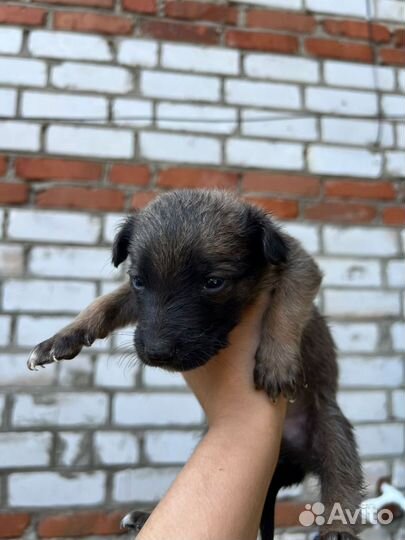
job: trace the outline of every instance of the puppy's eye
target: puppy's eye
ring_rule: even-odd
[[[132,284],[135,289],[140,290],[144,288],[144,282],[140,276],[136,276],[132,277]]]
[[[204,290],[208,292],[218,292],[223,288],[225,284],[225,280],[223,278],[217,277],[210,277],[205,280],[204,286]]]

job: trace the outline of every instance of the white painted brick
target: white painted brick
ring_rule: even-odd
[[[324,244],[326,252],[331,254],[364,256],[391,256],[398,254],[397,240],[395,232],[384,228],[376,228],[357,227],[343,228],[331,226],[326,226],[323,231]]]
[[[326,83],[332,85],[337,86],[374,89],[377,88],[381,90],[393,90],[395,86],[395,73],[393,68],[389,67],[363,65],[358,63],[331,61],[324,62],[324,75]]]
[[[376,487],[380,479],[384,478],[389,476],[389,469],[388,465],[386,461],[379,460],[377,461],[367,461],[362,464],[364,473],[367,492],[370,497],[374,497],[376,492]]]
[[[28,263],[28,271],[34,275],[40,276],[63,277],[75,277],[83,279],[89,278],[100,279],[117,279],[119,276],[118,270],[113,269],[111,262],[111,251],[107,248],[96,248],[46,247],[34,247],[30,253]]]
[[[226,162],[231,165],[237,165],[246,167],[269,168],[292,170],[300,170],[304,168],[303,146],[297,143],[273,143],[262,140],[253,140],[238,138],[231,138],[226,143]]]
[[[175,393],[161,393],[157,394],[135,393],[119,393],[114,397],[113,406],[113,417],[116,424],[123,425],[152,425],[156,426],[163,425],[189,425],[202,423],[203,417],[203,413],[194,396],[185,394]]]
[[[338,402],[344,413],[350,421],[354,422],[373,421],[379,421],[387,419],[387,397],[384,391],[363,391],[359,392],[340,392],[338,395]]]
[[[201,431],[158,431],[156,432],[146,432],[144,435],[145,454],[149,462],[153,463],[170,464],[180,464],[184,463],[188,460],[195,448],[201,438]]]
[[[133,470],[128,469],[115,474],[113,481],[113,500],[117,502],[121,502],[126,504],[131,501],[156,502],[161,499],[175,479],[179,471],[177,468],[154,469],[145,467]]]
[[[383,388],[395,388],[403,385],[404,375],[404,370],[402,361],[400,357],[386,357],[372,358],[354,357],[341,358],[339,362],[340,372],[340,384],[342,387]]]
[[[311,145],[308,152],[309,168],[311,172],[322,174],[343,175],[349,175],[359,177],[370,177],[375,178],[381,175],[382,162],[382,158],[381,154],[364,149],[355,149],[347,147],[337,147],[322,145]]]
[[[139,127],[148,126],[152,124],[153,118],[153,107],[152,102],[148,100],[128,99],[114,99],[112,110],[113,114],[114,123],[121,125],[131,125]],[[143,119],[136,120],[132,117],[140,117]]]
[[[221,147],[220,143],[217,139],[199,136],[152,132],[140,133],[140,145],[142,157],[154,160],[174,162],[181,162],[205,164],[219,164],[221,161]]]
[[[33,241],[40,241],[85,244],[91,244],[96,242],[100,231],[100,219],[96,216],[82,214],[69,212],[40,211],[15,209],[10,211],[9,218],[8,237],[15,239]]]
[[[315,83],[319,82],[319,63],[313,60],[291,56],[271,54],[246,54],[244,60],[244,69],[246,74],[250,77],[272,79],[284,81],[294,81],[308,83]]]
[[[320,245],[319,242],[318,228],[314,225],[291,223],[284,223],[282,228],[285,228],[287,232],[300,241],[308,252],[312,254],[318,253]]]
[[[253,110],[250,109],[242,111],[242,134],[248,135],[305,141],[312,141],[317,140],[318,136],[317,122],[315,118],[306,118],[298,116],[295,118],[286,118],[286,114],[282,112],[272,112],[261,110]]]
[[[104,226],[103,237],[106,242],[112,243],[117,232],[120,224],[124,218],[124,215],[110,214],[106,214],[104,218]]]
[[[385,153],[386,159],[386,169],[389,174],[393,176],[398,176],[402,178],[405,176],[405,151],[392,151]]]
[[[55,317],[21,316],[17,318],[16,331],[16,343],[21,346],[31,347],[50,337],[72,321],[72,319],[67,317]]]
[[[27,365],[28,354],[4,353],[0,355],[1,376],[0,385],[5,387],[16,386],[20,387],[23,386],[32,387],[33,385],[38,386],[49,386],[55,382],[55,366],[50,367],[40,372],[34,373],[28,370]]]
[[[155,41],[139,39],[125,39],[118,44],[118,61],[123,64],[138,66],[137,65],[148,67],[153,67],[157,65],[158,57],[158,45]]]
[[[237,124],[237,111],[233,108],[196,105],[177,104],[169,103],[160,103],[157,107],[157,120],[159,128],[173,130],[216,133],[228,134],[234,132]],[[177,120],[182,119],[182,121]]]
[[[305,100],[306,106],[309,110],[318,112],[327,113],[339,114],[351,116],[367,116],[377,114],[378,109],[376,93],[344,90],[340,90],[325,88],[311,87],[306,89],[305,94]]]
[[[31,32],[28,42],[28,49],[32,55],[41,57],[83,60],[103,60],[107,61],[113,59],[106,40],[97,36],[74,33],[37,30]]]
[[[52,434],[47,432],[37,433],[33,432],[17,433],[10,432],[8,433],[0,433],[0,452],[2,457],[0,461],[0,468],[20,468],[38,466],[44,466],[49,465],[50,459],[50,453],[52,442]]]
[[[0,315],[0,346],[3,346],[8,344],[10,340],[11,332],[11,317],[7,315]]]
[[[40,126],[38,125],[26,122],[9,121],[0,122],[0,149],[5,150],[29,151],[37,152],[40,148]]]
[[[323,13],[328,13],[338,15],[349,15],[357,17],[366,18],[367,16],[367,6],[365,2],[356,0],[339,0],[339,2],[335,2],[334,0],[305,0],[305,6],[308,10]]]
[[[400,123],[396,125],[397,142],[397,146],[401,148],[405,148],[405,125],[404,125]]]
[[[46,65],[43,61],[21,58],[12,58],[0,57],[0,84],[21,85],[39,87],[46,85],[47,71]]]
[[[4,211],[0,209],[0,238],[4,237],[3,236],[4,217]]]
[[[5,397],[4,395],[0,395],[0,425],[2,425],[3,413],[4,413],[5,405]]]
[[[405,6],[402,1],[398,0],[379,0],[376,4],[377,9],[376,18],[381,19],[388,20],[396,22],[403,24],[405,17]]]
[[[400,314],[400,297],[398,293],[394,292],[387,292],[379,290],[324,290],[324,305],[325,313],[332,316],[363,317],[373,317],[394,316]]]
[[[321,118],[322,141],[326,142],[359,145],[363,146],[375,144],[379,140],[383,146],[392,146],[394,143],[394,133],[393,126],[387,123],[380,124],[376,121],[368,120],[356,120],[336,118]]]
[[[387,268],[387,274],[388,282],[389,286],[396,287],[405,287],[405,261],[399,260],[388,261]]]
[[[341,324],[333,322],[330,326],[334,338],[340,351],[345,352],[374,352],[376,349],[378,341],[378,326],[373,323],[343,323]]]
[[[403,454],[405,449],[404,442],[404,429],[402,425],[396,424],[383,424],[379,425],[359,426],[355,429],[358,446],[361,456],[388,455]]]
[[[98,425],[105,423],[108,415],[108,399],[106,395],[102,393],[94,392],[88,394],[69,392],[61,393],[48,393],[44,395],[39,395],[19,394],[15,396],[15,401],[12,413],[12,421],[13,425],[18,427],[29,426],[36,426],[55,425],[59,426]]]
[[[85,452],[82,451],[85,444],[85,436],[83,433],[63,432],[58,434],[59,442],[59,446],[56,451],[56,456],[58,464],[64,467],[69,467],[88,464],[88,457]]]
[[[323,285],[338,286],[377,286],[381,285],[381,268],[378,261],[373,260],[330,258],[319,257],[317,261],[324,275],[323,281]]]
[[[60,311],[76,313],[85,307],[95,298],[96,292],[94,284],[68,281],[50,281],[34,280],[24,281],[10,280],[4,284],[3,307],[8,310],[13,311],[26,310],[36,312],[41,312],[46,311],[55,312]]]
[[[98,97],[80,96],[65,94],[58,94],[47,92],[24,92],[22,96],[21,107],[21,113],[23,117],[31,118],[70,119],[78,119],[82,118],[98,120],[102,119],[106,120],[108,116],[108,104],[105,98]]]
[[[87,387],[92,379],[93,369],[93,364],[89,356],[81,352],[79,356],[72,362],[68,361],[64,361],[59,364],[58,374],[58,385],[64,387],[76,389],[80,387]],[[98,341],[96,341],[92,348],[98,347]]]
[[[133,82],[131,73],[126,69],[120,67],[110,66],[101,66],[81,63],[69,62],[65,62],[53,68],[51,72],[51,83],[58,88],[65,88],[71,90],[85,90],[99,92],[114,93],[121,94],[129,92],[133,87]]]
[[[136,464],[139,460],[139,443],[137,438],[133,434],[122,432],[99,432],[95,434],[94,441],[94,450],[96,457],[98,463],[110,465],[129,464]]]
[[[405,322],[395,322],[391,327],[391,338],[394,351],[405,351]]]
[[[392,478],[392,482],[394,486],[401,489],[405,489],[405,464],[402,459],[398,459],[400,460],[395,460],[393,466]]]
[[[23,250],[22,246],[4,244],[0,246],[0,276],[18,276],[22,274],[24,266],[24,257]]]
[[[261,5],[269,7],[276,7],[284,9],[293,10],[300,10],[302,7],[302,0],[235,0],[236,3],[252,4],[257,5]]]
[[[405,420],[405,390],[395,390],[392,394],[392,401],[393,415],[395,419],[401,420]]]
[[[90,473],[77,473],[71,472],[68,476],[53,472],[14,473],[8,476],[8,492],[9,496],[8,503],[10,507],[69,507],[83,506],[103,504],[105,496],[105,484],[106,480],[104,472],[98,471]]]
[[[142,382],[144,386],[149,387],[156,387],[160,388],[164,387],[169,388],[186,388],[187,386],[184,379],[180,373],[168,372],[161,369],[146,366],[142,366]]]
[[[405,91],[405,69],[403,69],[398,71],[398,83],[401,90]]]
[[[22,29],[18,28],[11,28],[0,27],[0,52],[8,54],[18,53],[21,49],[23,38],[23,33]],[[1,67],[0,70],[1,73]]]
[[[222,74],[231,75],[237,75],[239,72],[239,52],[237,51],[216,47],[206,47],[190,45],[176,44],[163,44],[162,49],[162,56],[161,63],[163,67],[171,69],[180,69],[180,70]]]
[[[405,97],[401,95],[384,95],[381,100],[383,111],[385,115],[403,118],[405,117]]]
[[[274,83],[254,82],[238,79],[226,80],[225,87],[225,98],[228,103],[234,104],[249,105],[261,107],[277,107],[289,109],[297,109],[301,107],[301,100],[298,86],[292,85]]]
[[[0,115],[4,117],[12,117],[15,115],[16,111],[17,98],[17,94],[15,90],[4,89],[0,89]]]
[[[135,387],[135,378],[138,371],[139,364],[136,364],[135,358],[128,358],[125,356],[105,354],[107,355],[99,355],[95,367],[95,385],[102,387],[131,388]]]
[[[147,97],[168,98],[166,99],[201,101],[218,101],[220,98],[220,80],[215,77],[167,73],[159,71],[144,71],[141,75],[140,87],[142,94]]]
[[[130,158],[134,156],[134,136],[132,132],[128,130],[116,130],[104,128],[94,128],[63,126],[55,125],[48,128],[46,135],[46,150],[51,153],[84,156],[90,156],[106,158]]]

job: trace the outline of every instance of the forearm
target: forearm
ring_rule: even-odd
[[[263,393],[257,393],[243,412],[238,412],[213,424],[187,464],[180,473],[173,485],[154,511],[139,535],[137,540],[255,540],[258,531],[261,513],[268,487],[277,461],[286,406],[283,399],[272,405]]]

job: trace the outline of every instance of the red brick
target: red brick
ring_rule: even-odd
[[[280,174],[253,172],[248,172],[243,176],[242,187],[243,191],[262,192],[266,192],[291,195],[308,196],[318,196],[320,189],[320,183],[318,179],[310,176],[286,175]]]
[[[131,203],[132,208],[142,208],[158,196],[158,193],[156,192],[141,191],[134,194]]]
[[[405,65],[405,50],[392,48],[384,48],[380,50],[380,59],[383,64],[398,65]]]
[[[90,13],[78,12],[56,12],[54,15],[54,28],[60,30],[94,32],[105,34],[118,35],[116,34],[126,35],[132,33],[134,25],[132,21],[124,17],[109,15],[101,15],[89,12]]]
[[[30,516],[25,513],[20,513],[16,514],[0,514],[0,538],[18,538],[22,537],[24,532],[29,525],[31,520]]]
[[[115,211],[122,210],[124,205],[124,195],[122,192],[108,189],[95,189],[76,187],[53,187],[38,193],[36,200],[37,206],[44,208],[50,207],[83,209],[98,210],[108,210]]]
[[[165,188],[224,188],[235,189],[238,181],[238,173],[224,172],[215,170],[207,169],[181,168],[169,168],[160,172],[158,179],[158,186]]]
[[[0,204],[21,204],[27,202],[28,198],[28,188],[25,184],[9,183],[4,182],[0,184]]]
[[[385,208],[383,212],[383,220],[385,224],[390,225],[396,225],[400,226],[405,225],[405,207],[393,207],[391,208]]]
[[[231,30],[226,33],[226,43],[228,46],[252,50],[270,51],[282,53],[294,53],[298,51],[298,39],[293,36],[284,35],[261,32],[235,30]]]
[[[332,35],[341,36],[356,39],[371,40],[382,43],[390,41],[391,37],[390,30],[385,26],[380,24],[363,22],[354,20],[344,20],[328,19],[323,22],[323,27],[326,32]]]
[[[386,200],[390,200],[394,199],[396,195],[394,187],[391,182],[363,181],[356,181],[334,180],[325,182],[325,195],[329,197],[352,198]]]
[[[219,40],[219,30],[212,26],[207,26],[196,24],[190,24],[168,21],[146,20],[141,23],[140,28],[142,35],[159,39],[186,42],[192,42],[208,44],[217,44]]]
[[[57,159],[39,158],[17,158],[15,167],[16,167],[16,176],[31,180],[96,180],[100,179],[103,169],[102,165],[98,163]]]
[[[33,26],[39,26],[44,25],[46,21],[47,11],[44,9],[21,6],[6,5],[4,6],[0,6],[0,23],[5,24],[9,24]]]
[[[310,206],[305,209],[305,217],[309,219],[331,222],[358,223],[366,223],[372,221],[376,215],[376,211],[374,207],[360,204],[352,204],[336,202],[325,202]]]
[[[144,186],[148,184],[150,175],[149,172],[149,168],[145,165],[116,164],[114,164],[111,169],[110,175],[110,179],[112,183],[132,185]]]
[[[157,11],[157,4],[156,0],[123,0],[122,5],[124,10],[127,10],[132,12],[148,14],[155,14]]]
[[[6,173],[7,167],[7,158],[4,156],[0,156],[0,176],[2,176]]]
[[[119,526],[123,514],[118,512],[108,513],[101,512],[83,512],[72,514],[63,514],[43,518],[39,523],[38,528],[38,533],[39,537],[44,538],[79,537],[91,535],[114,535],[123,533]]]
[[[92,7],[113,8],[115,0],[33,0],[33,2],[39,2],[43,4],[72,5],[75,6]]]
[[[283,219],[290,219],[298,217],[298,204],[296,201],[286,200],[282,200],[265,198],[253,197],[248,196],[244,198],[249,202],[257,205],[261,207],[266,211],[271,213],[278,218]]]
[[[289,501],[284,501],[276,503],[275,512],[275,526],[279,528],[300,527],[299,516],[305,508],[304,503]]]
[[[399,48],[405,48],[405,30],[403,29],[397,29],[394,33],[394,37],[393,42],[394,40],[394,45]]]
[[[325,58],[341,59],[364,62],[372,62],[373,58],[373,53],[372,49],[369,45],[344,42],[333,40],[314,38],[308,38],[305,42],[305,46],[308,53],[318,57]]]
[[[251,27],[268,28],[280,30],[286,30],[294,32],[307,33],[311,32],[315,29],[316,21],[313,16],[302,14],[297,14],[290,12],[257,9],[253,9],[248,11],[246,15],[247,19],[247,26]]]
[[[207,4],[195,1],[171,1],[166,4],[165,12],[166,16],[186,20],[203,20],[207,21],[231,24],[236,24],[238,14],[236,8],[231,7],[224,5]]]

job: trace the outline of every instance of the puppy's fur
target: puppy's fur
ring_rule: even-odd
[[[289,407],[278,465],[269,490],[261,524],[262,539],[267,540],[273,537],[273,519],[275,499],[280,487],[300,482],[308,471],[320,477],[323,502],[327,513],[336,501],[353,513],[361,501],[363,479],[352,428],[336,404],[337,372],[335,348],[328,327],[312,303],[321,283],[321,275],[315,263],[297,241],[278,228],[264,212],[223,192],[199,190],[184,190],[163,195],[123,223],[115,239],[112,259],[116,267],[129,257],[129,281],[114,292],[97,299],[67,327],[35,348],[28,361],[31,368],[58,360],[74,358],[84,346],[90,346],[96,339],[105,337],[117,328],[137,323],[134,340],[137,353],[143,363],[177,371],[185,371],[204,364],[228,343],[228,335],[240,320],[244,310],[264,289],[269,293],[269,305],[264,317],[261,343],[257,355],[254,377],[257,388],[263,388],[273,400],[282,394],[295,403]],[[355,538],[357,527],[337,523],[321,527],[322,540],[347,540]]]

